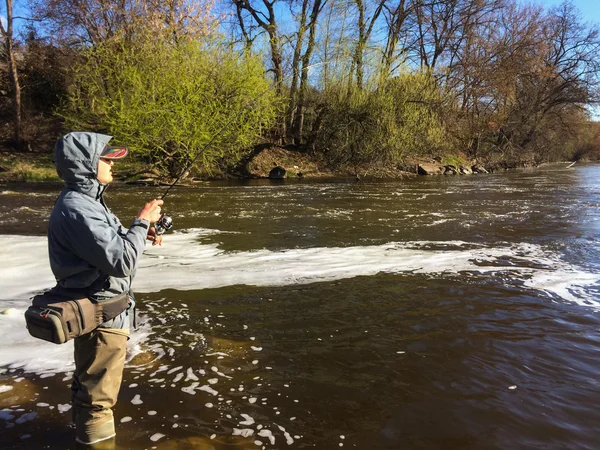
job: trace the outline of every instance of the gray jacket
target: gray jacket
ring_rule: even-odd
[[[131,281],[135,274],[138,260],[143,251],[149,226],[148,220],[135,219],[129,229],[125,228],[105,204],[102,195],[106,187],[96,179],[100,154],[112,136],[83,132],[74,132],[66,135],[57,142],[54,151],[54,159],[59,176],[65,181],[65,187],[56,201],[49,220],[48,239],[50,265],[57,282],[55,289],[59,293],[82,295],[100,301],[130,291]],[[128,328],[125,312],[104,326],[116,328]]]

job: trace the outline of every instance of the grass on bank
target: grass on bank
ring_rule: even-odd
[[[9,181],[28,182],[60,181],[53,164],[51,155],[47,154],[9,153],[0,153],[0,179]]]
[[[0,152],[0,182],[61,182],[61,180],[56,172],[51,153],[24,153]],[[114,170],[116,179],[124,180],[128,181],[156,177],[156,173],[152,169],[147,163],[140,161],[135,158],[126,158],[116,164]]]
[[[455,155],[447,154],[441,158],[441,165],[450,165],[458,168],[462,166],[465,167],[469,167],[473,164],[462,154]]]
[[[12,179],[16,181],[38,182],[47,181],[58,181],[60,180],[54,168],[40,167],[36,167],[35,165],[25,162],[19,162],[14,164],[10,171],[8,172]]]

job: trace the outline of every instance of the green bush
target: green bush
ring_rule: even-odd
[[[249,54],[241,56],[218,42],[181,42],[175,43],[152,36],[148,38],[138,37],[136,41],[110,41],[85,51],[85,61],[74,70],[74,85],[67,102],[60,112],[70,129],[104,132],[115,136],[115,142],[128,145],[130,149],[175,177],[196,157],[206,170],[224,170],[236,164],[256,142],[264,129],[269,127],[275,117],[277,101],[264,76],[264,71],[259,58]],[[214,138],[209,148],[202,149]]]
[[[440,100],[440,95],[431,76],[423,73],[403,73],[376,89],[353,90],[349,93],[346,87],[338,86],[324,93],[326,107],[323,120],[316,142],[316,147],[324,151],[332,164],[352,164],[356,166],[367,164],[379,164],[399,161],[407,156],[416,156],[435,153],[449,146],[445,128],[436,111]]]

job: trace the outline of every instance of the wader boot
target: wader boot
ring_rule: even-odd
[[[124,329],[98,328],[92,332],[75,339],[75,370],[72,387],[73,420],[76,427],[76,441],[81,444],[91,445],[111,438],[116,435],[112,408],[116,403],[122,379],[129,330]]]

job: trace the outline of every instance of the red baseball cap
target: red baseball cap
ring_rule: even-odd
[[[128,154],[128,148],[121,146],[110,146],[106,145],[99,158],[110,159],[120,159],[124,157]]]

